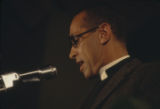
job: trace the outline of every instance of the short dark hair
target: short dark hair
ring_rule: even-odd
[[[99,25],[104,22],[105,22],[111,25],[111,28],[113,32],[117,38],[117,39],[121,41],[126,42],[126,25],[125,21],[126,21],[124,16],[119,13],[115,10],[114,9],[114,8],[107,6],[97,6],[95,7],[91,7],[83,9],[80,11],[85,11],[87,14],[86,18],[84,18],[84,21],[87,22],[87,27],[91,27]]]

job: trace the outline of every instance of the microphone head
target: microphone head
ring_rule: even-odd
[[[58,72],[57,73],[57,68],[53,66],[49,65],[51,66],[47,67],[41,69],[35,70],[21,74],[20,75],[21,80],[24,82],[35,82],[43,80],[47,80],[57,76]]]
[[[50,66],[49,67],[42,69],[41,69],[38,71],[40,75],[40,78],[43,79],[49,79],[57,76],[58,72],[56,67]]]

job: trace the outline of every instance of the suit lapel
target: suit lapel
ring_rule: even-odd
[[[136,67],[139,65],[140,65],[141,62],[136,59],[134,59],[130,60],[127,64],[126,62],[122,67],[123,68],[121,68],[116,72],[115,73],[111,79],[110,77],[110,80],[106,83],[104,87],[100,92],[97,97],[94,104],[91,106],[91,109],[96,109],[96,107],[98,107],[102,102],[110,97],[115,90],[116,89],[117,89],[120,84],[124,82],[122,81],[125,80],[127,76],[131,74],[135,68]]]

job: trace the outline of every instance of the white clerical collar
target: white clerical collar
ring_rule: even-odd
[[[102,81],[108,78],[108,74],[106,73],[106,69],[107,70],[113,66],[117,64],[123,60],[130,57],[130,55],[126,55],[122,57],[115,60],[104,66],[100,68],[99,72],[101,81]]]

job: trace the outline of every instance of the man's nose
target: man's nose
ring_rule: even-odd
[[[69,58],[71,59],[75,59],[77,55],[77,51],[76,48],[72,47],[69,54]]]

